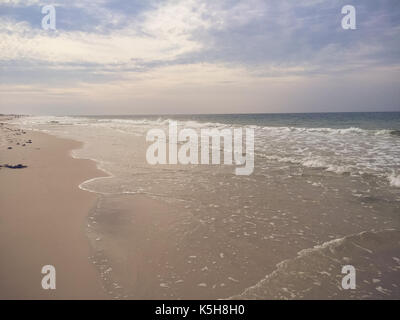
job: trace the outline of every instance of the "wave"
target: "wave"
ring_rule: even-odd
[[[20,118],[16,120],[20,123],[31,125],[103,125],[114,124],[126,126],[134,125],[135,126],[164,126],[168,125],[170,121],[177,121],[180,126],[187,128],[219,127],[224,128],[228,127],[233,128],[243,126],[257,130],[263,130],[272,133],[319,133],[329,135],[361,135],[396,136],[400,137],[400,130],[394,129],[363,129],[358,127],[340,128],[331,128],[327,127],[319,128],[310,127],[276,126],[248,125],[239,123],[235,124],[222,123],[217,121],[209,122],[205,122],[194,120],[189,120],[174,118],[174,116],[166,117],[160,117],[156,119],[144,116],[140,118],[125,119],[121,118],[100,118],[83,116],[79,117],[71,116],[33,116]]]
[[[260,156],[265,157],[262,153],[269,153],[273,147],[276,152],[276,156],[270,156],[268,159],[295,164],[310,168],[320,169],[339,174],[352,173],[358,174],[360,170],[370,172],[386,177],[397,164],[398,155],[400,151],[398,142],[388,138],[400,134],[400,130],[368,130],[355,127],[338,129],[326,128],[275,127],[271,126],[267,127],[248,125],[256,131],[257,146]],[[164,117],[117,118],[77,117],[66,117],[43,116],[39,117],[25,117],[18,120],[26,127],[31,127],[32,129],[51,130],[64,134],[68,129],[60,129],[64,125],[75,125],[91,127],[107,127],[122,133],[142,135],[151,128],[167,127],[170,121],[177,121],[180,128],[192,128],[196,129],[207,128],[237,128],[238,124],[225,124],[218,122],[203,122],[194,120],[176,119],[172,116]],[[393,186],[398,187],[399,183],[397,176],[390,175],[388,181]],[[341,138],[344,136],[350,139]],[[359,140],[359,136],[364,138]]]
[[[344,174],[353,172],[352,171],[352,169],[348,166],[342,165],[330,164],[323,160],[317,158],[313,159],[305,158],[307,159],[299,160],[298,163],[305,167],[317,169],[322,169],[326,171],[335,173],[340,174]]]
[[[259,127],[268,131],[276,131],[280,133],[284,132],[289,133],[289,132],[294,133],[321,133],[331,135],[349,135],[347,134],[356,135],[391,135],[400,136],[400,130],[384,129],[363,129],[358,127],[340,128],[326,128],[328,127],[320,128],[296,127],[282,127],[269,126]]]
[[[352,168],[348,166],[343,165],[331,164],[319,158],[314,158],[306,157],[302,159],[291,157],[269,156],[264,156],[266,159],[273,160],[284,163],[298,164],[305,167],[317,169],[322,169],[329,172],[333,172],[339,174],[352,173]]]
[[[400,130],[389,130],[389,133],[392,135],[396,136],[400,136]]]
[[[398,253],[389,248],[397,248],[400,241],[400,231],[393,229],[387,229],[378,231],[371,230],[338,238],[298,252],[296,257],[282,261],[276,265],[276,269],[253,286],[246,288],[243,292],[227,299],[285,299],[320,298],[321,290],[323,290],[323,295],[332,298],[348,297],[341,288],[341,280],[343,276],[340,269],[345,265],[354,264],[359,274],[371,269],[370,263],[373,261],[389,273],[399,269],[397,257],[393,255]],[[357,283],[357,289],[353,292],[360,295],[370,295],[374,296],[379,295],[378,289],[366,283]],[[382,272],[377,275],[386,274]],[[384,292],[388,294],[389,289]]]

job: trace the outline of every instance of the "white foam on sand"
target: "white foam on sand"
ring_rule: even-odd
[[[397,177],[394,173],[392,174],[388,177],[388,178],[390,185],[394,187],[399,187],[400,189],[400,175],[397,175]]]

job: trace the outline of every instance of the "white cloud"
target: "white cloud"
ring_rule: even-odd
[[[209,27],[209,22],[202,19],[202,13],[204,9],[198,7],[195,1],[175,1],[158,7],[150,12],[145,12],[138,20],[120,29],[116,29],[108,33],[72,31],[66,31],[51,33],[33,28],[26,22],[18,22],[14,20],[5,18],[0,18],[0,36],[2,40],[0,47],[0,60],[29,59],[46,61],[50,63],[100,63],[104,64],[115,63],[129,63],[133,60],[140,60],[145,62],[158,61],[169,61],[181,55],[200,50],[203,45],[192,37],[192,33],[199,28],[205,28]],[[109,18],[104,21],[110,22]]]
[[[57,8],[57,14],[61,16],[63,8],[73,8],[70,13],[78,12],[95,18],[96,23],[88,29],[83,28],[61,29],[55,32],[48,32],[35,27],[22,19],[0,17],[0,49],[2,102],[29,101],[30,96],[38,101],[42,99],[56,103],[60,97],[67,102],[72,95],[78,102],[88,99],[92,102],[121,99],[121,105],[129,106],[129,100],[144,99],[143,104],[154,105],[168,98],[172,106],[175,99],[183,98],[185,103],[189,103],[191,95],[204,102],[205,96],[215,97],[219,102],[228,101],[237,105],[246,100],[263,104],[270,95],[274,97],[273,101],[289,100],[285,87],[300,95],[297,90],[306,84],[318,85],[317,79],[325,76],[340,79],[340,75],[356,74],[368,69],[368,77],[372,77],[376,69],[391,57],[389,65],[395,68],[397,48],[394,40],[389,43],[386,39],[397,39],[400,29],[384,24],[382,12],[377,18],[368,20],[355,33],[340,33],[340,6],[337,0],[328,3],[324,0],[274,1],[252,0],[241,1],[183,0],[170,0],[152,4],[143,11],[135,11],[133,18],[121,8],[111,9],[112,1],[103,0],[85,1],[72,0],[68,1],[53,0]],[[5,4],[17,7],[46,4],[51,1],[27,0],[0,0],[0,5]],[[322,12],[316,11],[314,6],[324,6]],[[380,26],[378,38],[372,31]],[[382,69],[375,74],[386,74]],[[8,92],[7,101],[3,92]]]

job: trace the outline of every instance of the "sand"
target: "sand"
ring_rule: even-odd
[[[97,169],[95,163],[89,160],[74,159],[68,154],[72,149],[80,148],[80,143],[36,132],[22,132],[6,123],[6,117],[0,117],[0,165],[4,165],[0,169],[0,299],[105,299],[109,298],[103,289],[99,274],[89,260],[90,248],[85,232],[88,212],[96,202],[96,194],[85,191],[78,188],[80,183],[91,178],[105,175]],[[56,290],[43,290],[41,285],[42,277],[41,270],[44,265],[53,265],[56,269]],[[21,164],[28,166],[23,169],[5,169],[4,164],[14,165]],[[30,139],[33,143],[27,143]]]

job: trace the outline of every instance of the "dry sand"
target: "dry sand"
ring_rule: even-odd
[[[90,252],[89,242],[85,234],[88,213],[96,201],[96,195],[79,189],[78,185],[85,180],[104,175],[92,161],[73,159],[68,153],[73,149],[80,148],[80,143],[35,132],[28,132],[24,134],[6,123],[6,118],[0,116],[0,165],[8,164],[13,165],[22,164],[29,167],[21,169],[0,168],[0,299],[107,299],[98,272],[88,259]],[[44,265],[53,265],[56,269],[56,290],[43,290],[41,284],[42,277],[41,270]],[[27,143],[31,139],[32,143]]]

